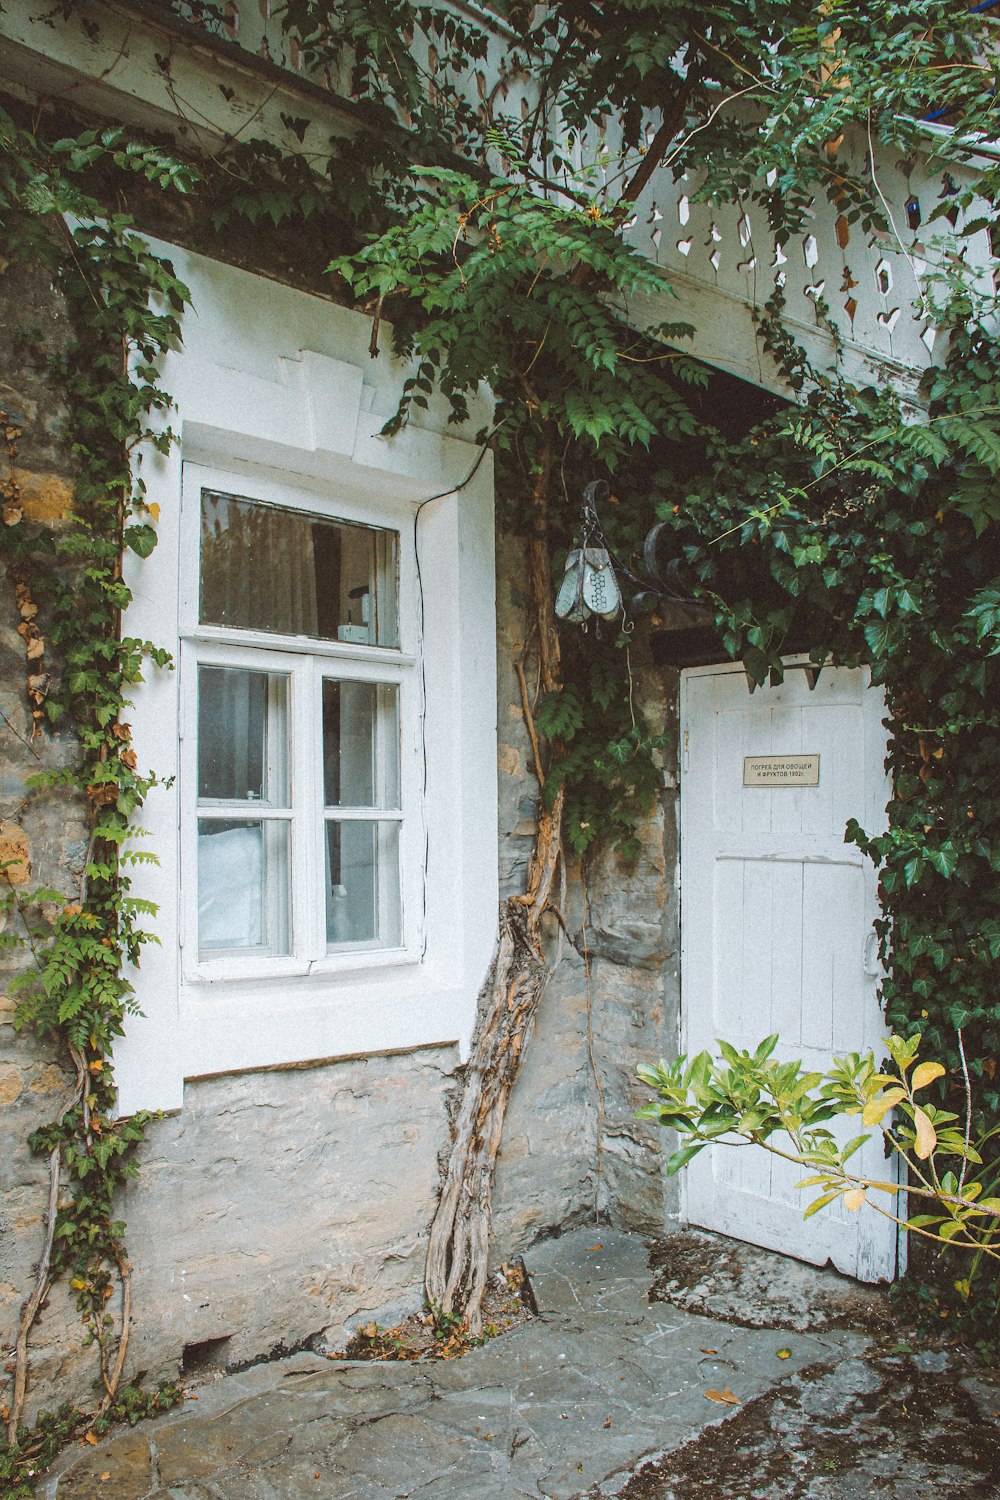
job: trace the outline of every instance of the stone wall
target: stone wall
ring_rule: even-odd
[[[559,900],[566,930],[549,920],[548,956],[551,972],[511,1104],[497,1171],[494,1235],[497,1244],[522,1243],[578,1219],[605,1217],[625,1227],[658,1234],[676,1210],[676,1183],[663,1179],[663,1134],[633,1118],[644,1097],[634,1074],[637,1061],[676,1053],[679,991],[676,806],[676,777],[671,753],[664,766],[664,797],[638,830],[641,852],[634,864],[626,864],[611,850],[589,858],[585,889],[578,863],[571,863]],[[501,895],[522,891],[532,842],[538,794],[514,666],[525,639],[525,558],[521,544],[508,536],[498,544],[498,718],[499,726]],[[676,674],[668,690],[661,675],[641,665],[637,670],[636,696],[655,733],[676,723]]]
[[[49,359],[58,357],[66,339],[65,310],[41,268],[0,262],[0,401],[4,423],[21,428],[15,462],[21,502],[17,513],[8,507],[0,533],[0,857],[4,880],[18,896],[42,885],[70,894],[78,890],[88,845],[84,809],[59,792],[28,789],[27,777],[72,763],[77,750],[73,736],[34,724],[27,692],[29,676],[39,671],[39,662],[27,660],[26,642],[16,627],[23,621],[6,568],[9,541],[15,530],[44,542],[47,529],[60,526],[73,497],[72,459],[62,432],[62,407],[43,375]],[[47,1043],[14,1028],[15,1001],[8,992],[10,979],[25,967],[21,922],[16,912],[0,915],[0,1054],[0,1339],[5,1352],[12,1346],[21,1305],[33,1285],[35,1266],[43,1246],[48,1186],[47,1162],[29,1153],[27,1136],[54,1117],[69,1094],[70,1076]],[[66,1376],[68,1398],[85,1389],[73,1374],[82,1364],[78,1317],[67,1299],[57,1292],[51,1299],[39,1353],[39,1391],[53,1390],[49,1380]],[[35,624],[43,639],[47,628],[46,599],[40,592]],[[46,672],[58,670],[50,649],[41,664]]]
[[[130,1373],[155,1380],[207,1364],[238,1364],[314,1340],[341,1347],[347,1325],[374,1317],[384,1322],[420,1302],[426,1237],[449,1139],[449,1109],[460,1083],[457,1048],[447,1047],[188,1081],[182,1111],[151,1124],[139,1172],[120,1205],[135,1277]],[[666,767],[664,802],[640,829],[641,857],[626,868],[611,853],[589,861],[585,894],[579,869],[570,869],[560,901],[565,931],[553,920],[547,937],[551,973],[510,1108],[496,1182],[494,1248],[497,1259],[528,1247],[537,1237],[598,1216],[640,1230],[658,1232],[673,1207],[656,1133],[636,1123],[635,1062],[674,1049],[677,1018],[674,781]],[[73,738],[45,729],[34,739],[25,688],[27,664],[10,580],[0,594],[0,850],[14,882],[78,891],[86,849],[84,813],[59,794],[25,791],[26,775],[73,759]],[[9,1350],[44,1238],[46,1165],[27,1151],[26,1136],[57,1113],[68,1083],[49,1046],[13,1028],[13,1001],[0,998],[0,1298],[0,1340]],[[72,495],[72,464],[61,434],[59,403],[42,376],[43,357],[65,337],[61,305],[41,272],[0,275],[0,395],[24,431],[18,463],[27,525],[58,526]],[[502,534],[499,544],[499,723],[501,882],[504,895],[523,887],[537,797],[513,665],[524,638],[523,555],[517,542]],[[58,1287],[34,1333],[30,1411],[68,1399],[88,1404],[96,1366],[70,1298]],[[675,709],[657,674],[639,668],[635,696],[658,722],[669,722]],[[7,975],[24,965],[23,951],[5,959]]]

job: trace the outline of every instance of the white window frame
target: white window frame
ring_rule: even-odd
[[[390,504],[362,506],[347,496],[185,462],[182,491],[180,628],[182,916],[180,935],[185,980],[196,983],[342,973],[418,961],[422,938],[421,853],[423,828],[417,658],[412,649],[416,631],[411,524]],[[198,667],[238,667],[288,674],[291,806],[289,954],[273,955],[254,950],[213,955],[198,951],[197,773]],[[206,490],[317,517],[397,532],[399,646],[372,646],[205,624],[199,621],[201,495]],[[400,743],[400,814],[368,814],[400,823],[399,856],[401,943],[390,947],[359,943],[328,952],[324,918],[324,809],[320,767],[322,679],[326,678],[393,684],[397,687]]]
[[[125,554],[126,580],[133,594],[124,629],[171,652],[175,670],[146,667],[129,715],[139,762],[158,776],[139,817],[158,862],[135,868],[132,892],[159,908],[151,926],[159,942],[145,946],[131,978],[140,1010],[114,1049],[120,1110],[179,1110],[188,1081],[217,1075],[445,1046],[466,1057],[475,1023],[477,997],[495,949],[498,899],[496,630],[492,466],[474,436],[489,424],[491,407],[485,391],[463,430],[449,424],[447,403],[433,403],[392,439],[382,435],[411,367],[387,354],[370,359],[370,319],[334,303],[155,240],[193,294],[182,345],[164,359],[163,384],[174,400],[168,422],[179,440],[163,452],[150,445],[138,460],[159,543],[148,561]],[[399,678],[401,697],[401,792],[405,826],[403,948],[334,951],[285,974],[266,956],[245,966],[197,962],[191,842],[182,836],[198,720],[190,668],[198,653],[227,661],[249,646],[218,627],[196,626],[198,557],[190,506],[181,504],[184,465],[199,466],[225,492],[287,504],[291,495],[306,511],[399,532],[399,651],[335,642],[337,672],[359,676],[376,669]],[[331,655],[329,642],[268,638],[265,651],[318,660]]]

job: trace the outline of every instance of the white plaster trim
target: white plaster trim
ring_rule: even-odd
[[[406,367],[385,354],[376,362],[368,357],[369,320],[334,304],[155,241],[193,292],[193,307],[184,320],[184,349],[166,357],[163,383],[176,401],[170,424],[182,440],[165,456],[147,450],[140,460],[149,502],[159,505],[159,545],[148,563],[128,556],[127,576],[134,595],[125,628],[171,650],[180,666],[181,596],[189,592],[197,559],[183,551],[180,528],[181,460],[221,468],[262,485],[294,486],[350,518],[387,518],[401,530],[401,667],[413,675],[424,662],[427,782],[422,811],[429,845],[421,944],[416,951],[336,956],[325,971],[250,980],[190,981],[181,974],[179,887],[194,875],[181,864],[179,778],[152,791],[141,816],[160,865],[138,870],[133,890],[161,907],[153,926],[162,946],[147,945],[134,978],[143,1017],[132,1019],[115,1053],[122,1111],[180,1108],[185,1077],[450,1042],[468,1048],[478,995],[493,950],[498,899],[495,607],[492,464],[488,455],[469,485],[422,508],[418,533],[425,609],[421,642],[415,600],[413,518],[417,504],[466,479],[478,452],[468,437],[443,433],[448,413],[436,406],[392,440],[379,436],[385,412],[392,411]],[[153,767],[165,782],[180,775],[180,673],[148,668],[130,714],[141,767]],[[489,403],[482,397],[465,432],[473,433],[488,421]]]

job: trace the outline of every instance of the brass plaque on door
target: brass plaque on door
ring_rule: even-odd
[[[764,788],[789,787],[817,787],[819,783],[820,754],[744,756],[743,767],[743,787]]]

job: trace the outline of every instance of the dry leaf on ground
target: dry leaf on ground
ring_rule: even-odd
[[[712,1388],[706,1390],[705,1395],[706,1399],[719,1403],[731,1405],[741,1405],[740,1399],[732,1391],[727,1385],[722,1391]]]

